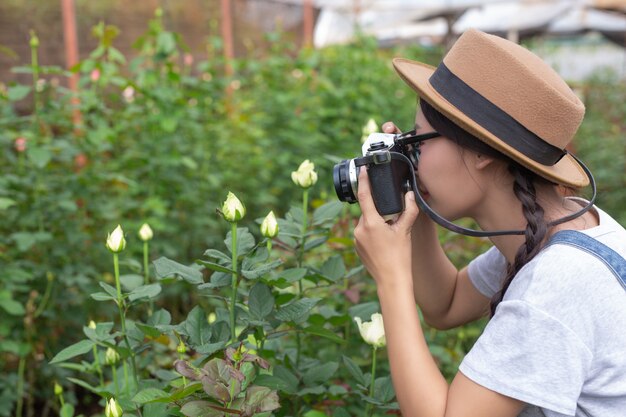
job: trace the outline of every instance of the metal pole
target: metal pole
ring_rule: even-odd
[[[63,27],[66,62],[67,68],[71,68],[77,64],[79,60],[77,34],[76,28],[75,7],[74,0],[61,0]],[[78,106],[79,102],[78,97],[78,89],[79,73],[73,73],[69,79],[69,87],[72,92],[72,97],[71,101],[73,108],[73,120],[75,127],[81,123],[81,115]]]
[[[308,48],[312,46],[313,32],[313,7],[312,0],[304,0],[303,15],[303,35],[304,42],[303,40],[304,47]]]

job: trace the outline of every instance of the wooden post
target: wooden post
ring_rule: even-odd
[[[303,44],[306,49],[312,47],[313,41],[313,0],[304,0],[303,11]]]
[[[76,28],[75,7],[74,0],[61,0],[62,14],[64,37],[64,42],[66,61],[66,65],[68,69],[77,64],[79,60],[77,34]],[[79,103],[78,96],[78,89],[79,73],[73,73],[69,79],[69,87],[72,93],[72,97],[71,101],[73,108],[73,122],[75,127],[81,124],[82,117],[78,107]]]

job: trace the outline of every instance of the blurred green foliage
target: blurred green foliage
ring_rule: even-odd
[[[80,338],[80,329],[91,319],[108,316],[115,310],[94,304],[89,298],[99,281],[112,282],[110,260],[104,245],[106,234],[123,220],[129,241],[137,241],[136,232],[141,224],[148,221],[158,237],[151,246],[154,257],[165,256],[188,263],[222,240],[226,230],[215,212],[230,190],[245,198],[251,223],[272,209],[282,217],[296,196],[289,175],[304,158],[315,162],[320,179],[312,203],[315,208],[334,198],[332,167],[339,159],[355,157],[360,150],[361,127],[372,117],[379,123],[392,119],[402,128],[412,127],[416,97],[393,72],[389,58],[400,55],[436,64],[442,50],[407,47],[381,50],[373,39],[363,38],[352,44],[316,50],[298,50],[275,33],[268,35],[274,47],[264,56],[254,54],[232,62],[233,73],[228,77],[219,38],[207,39],[207,58],[200,61],[188,54],[180,36],[166,30],[158,16],[136,43],[137,55],[130,63],[115,49],[116,28],[102,24],[93,29],[100,45],[72,71],[80,76],[79,93],[75,97],[59,82],[72,74],[59,68],[43,67],[36,62],[37,47],[33,44],[33,61],[13,71],[32,75],[32,84],[0,84],[0,216],[0,371],[0,416],[10,415],[20,381],[25,381],[26,407],[42,406],[52,396],[52,380],[63,376],[46,363],[58,350]],[[625,144],[626,84],[605,74],[581,86],[588,111],[575,143],[577,153],[589,164],[599,184],[598,205],[626,224]],[[449,332],[426,332],[431,345],[447,376],[451,375],[482,327],[478,325]],[[442,240],[454,262],[461,266],[488,245],[485,241],[461,237],[442,231]],[[185,317],[199,297],[182,285],[165,289],[160,302],[178,319]],[[349,241],[356,207],[346,207],[339,223],[337,242]],[[129,259],[140,258],[140,245],[129,245]],[[357,263],[348,245],[344,255],[349,266]],[[131,260],[121,266],[132,272],[141,268]],[[375,293],[371,287],[363,293],[374,299]],[[26,105],[31,111],[17,112]]]

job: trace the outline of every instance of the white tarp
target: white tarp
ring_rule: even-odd
[[[539,33],[567,34],[593,30],[601,32],[615,40],[617,33],[626,33],[626,15],[594,9],[593,5],[603,3],[597,0],[413,0],[313,0],[315,6],[321,8],[315,28],[314,45],[319,48],[331,44],[349,42],[353,37],[357,28],[367,34],[375,36],[384,43],[407,39],[430,38],[442,38],[448,31],[447,22],[439,16],[460,16],[453,26],[452,33],[459,34],[469,28],[477,28],[487,32],[504,35],[528,32]],[[301,5],[303,0],[273,0]]]

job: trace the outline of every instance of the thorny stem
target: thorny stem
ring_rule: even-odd
[[[126,330],[126,323],[124,311],[125,306],[122,295],[119,271],[119,257],[118,253],[113,253],[114,261],[114,271],[117,294],[117,301],[120,317],[120,323],[122,331],[122,335],[131,357],[131,364],[136,385],[138,386],[138,381],[137,370],[133,351],[129,342]],[[128,371],[126,360],[124,358],[123,362],[123,366],[125,382],[125,391],[129,394]]]
[[[373,345],[372,358],[371,379],[370,384],[369,397],[373,399],[374,393],[375,380],[376,364],[376,355],[377,347]],[[373,405],[370,403],[368,403],[366,411],[366,416],[371,416],[373,409]]]
[[[231,225],[231,243],[232,265],[232,274],[231,289],[230,312],[230,320],[231,338],[231,342],[234,342],[236,339],[235,322],[235,314],[238,277],[237,268],[237,223],[233,222]]]
[[[144,281],[144,285],[148,285],[150,280],[148,264],[149,260],[149,246],[148,241],[144,241],[143,246],[143,259]],[[148,311],[148,315],[151,316],[154,308],[154,303],[153,299],[150,299],[149,304]]]

